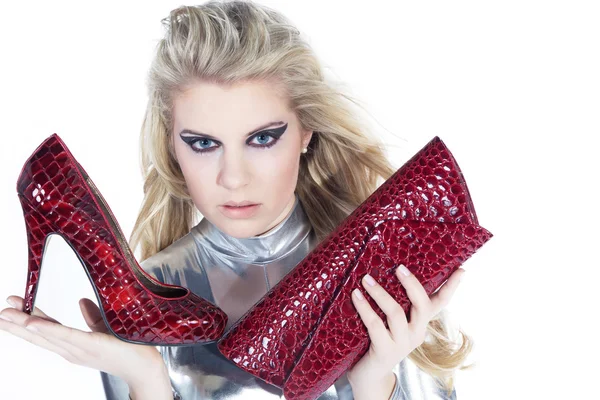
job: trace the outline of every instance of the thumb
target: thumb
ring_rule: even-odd
[[[88,326],[93,332],[97,332],[108,333],[108,329],[104,322],[100,311],[97,305],[91,300],[86,298],[82,298],[79,302],[80,308],[85,321]]]

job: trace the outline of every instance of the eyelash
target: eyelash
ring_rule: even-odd
[[[212,152],[217,146],[215,146],[203,149],[198,149],[193,147],[195,143],[205,140],[212,142],[219,143],[211,139],[204,138],[198,137],[200,138],[190,138],[186,142],[193,151],[197,153],[205,153]],[[261,149],[266,149],[271,147],[278,142],[279,138],[270,133],[266,132],[260,132],[251,138],[250,141],[254,140],[257,137],[265,135],[274,139],[269,143],[262,145],[251,145],[249,146]]]

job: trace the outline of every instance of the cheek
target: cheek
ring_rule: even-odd
[[[202,209],[204,204],[208,201],[204,197],[210,198],[210,194],[215,192],[211,186],[216,180],[214,162],[210,162],[207,157],[203,159],[202,156],[196,156],[182,152],[178,157],[180,166],[190,195],[193,201],[199,209]]]
[[[298,169],[299,162],[293,149],[281,149],[281,151],[275,151],[263,150],[254,152],[250,165],[252,169],[254,181],[258,183],[267,190],[272,191],[278,190],[290,186],[295,187],[295,183],[297,179]]]
[[[202,196],[206,194],[212,192],[208,186],[211,181],[210,171],[206,168],[201,168],[198,164],[197,168],[191,168],[187,170],[182,169],[188,190],[192,199],[197,200],[202,200]]]

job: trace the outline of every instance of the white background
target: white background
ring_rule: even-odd
[[[384,137],[397,168],[437,134],[450,148],[463,170],[482,226],[495,236],[465,264],[466,275],[449,307],[453,320],[475,340],[474,369],[458,373],[457,390],[459,400],[504,399],[584,399],[597,398],[598,302],[592,290],[600,275],[597,249],[600,244],[598,142],[600,123],[600,12],[596,1],[436,1],[423,2],[359,1],[262,1],[289,16],[308,37],[326,67],[366,104],[378,133]],[[181,1],[27,2],[0,5],[2,132],[0,150],[2,265],[0,301],[12,294],[23,295],[27,265],[27,245],[22,213],[14,187],[24,160],[50,134],[58,132],[103,193],[128,238],[142,198],[142,184],[138,161],[138,135],[146,102],[145,78],[155,44],[163,33],[160,20]],[[76,365],[5,332],[0,332],[0,399],[104,399],[99,372]],[[96,300],[83,269],[67,244],[55,236],[49,245],[36,305],[66,325],[86,329],[76,301],[83,296]]]

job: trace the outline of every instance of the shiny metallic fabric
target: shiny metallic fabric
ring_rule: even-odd
[[[297,197],[291,214],[277,226],[264,235],[240,239],[232,237],[222,232],[204,217],[189,233],[158,253],[140,263],[143,269],[164,283],[185,286],[196,294],[218,305],[229,317],[226,330],[234,323],[318,244],[302,205]],[[175,398],[185,400],[253,400],[284,399],[281,389],[266,383],[241,369],[220,354],[215,343],[180,347],[158,346],[168,369]],[[455,391],[450,398],[437,386],[433,378],[421,370],[406,358],[393,369],[398,379],[391,400],[456,400]],[[101,372],[102,379],[107,400],[128,400],[128,385],[118,377]],[[318,400],[353,399],[352,390],[344,373],[322,396]]]

